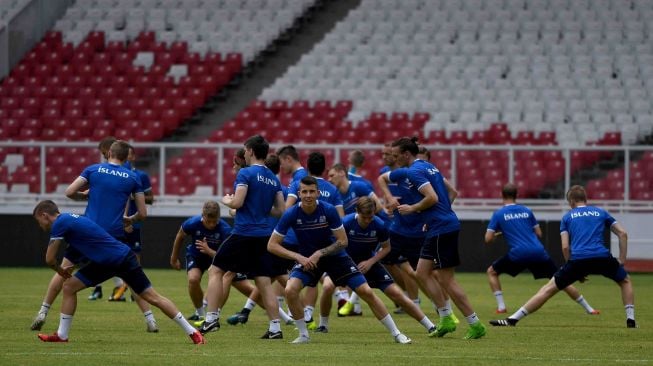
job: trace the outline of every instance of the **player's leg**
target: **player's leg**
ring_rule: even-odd
[[[313,318],[313,314],[315,306],[317,302],[318,296],[318,290],[317,286],[313,287],[306,287],[303,294],[303,301],[304,307],[302,312],[305,321],[311,330],[316,329],[317,325]]]
[[[180,326],[183,330],[191,339],[196,344],[204,344],[205,340],[199,331],[198,331],[190,324],[172,301],[158,293],[154,288],[150,286],[138,294],[139,298],[158,308],[167,316]],[[134,286],[134,277],[125,280],[132,285],[132,291],[136,292],[137,291]]]
[[[157,333],[159,330],[153,313],[148,302],[140,297],[136,291],[132,290],[134,300],[139,308],[143,314],[146,325],[146,331],[152,333]],[[135,256],[139,266],[140,266],[140,254],[135,254]],[[113,278],[118,278],[117,276]]]
[[[383,289],[384,294],[396,304],[400,305],[403,310],[410,316],[419,322],[430,333],[435,331],[435,326],[418,305],[414,303],[411,299],[407,297],[401,289],[397,285],[393,283]]]
[[[530,298],[520,309],[506,319],[495,320],[491,320],[490,324],[494,326],[512,326],[516,325],[518,321],[537,310],[549,300],[553,296],[560,291],[556,283],[556,279],[554,276],[550,281],[539,289],[537,293]]]
[[[323,277],[322,290],[320,296],[320,311],[319,326],[314,330],[318,332],[327,333],[328,329],[329,317],[332,306],[332,297],[336,289],[335,285],[328,275]]]
[[[211,331],[215,331],[220,328],[219,319],[220,315],[220,311],[224,303],[224,299],[223,278],[225,271],[215,265],[211,265],[208,271],[208,282],[206,290],[207,310],[205,319],[200,329],[203,335],[204,334]]]
[[[284,292],[291,314],[295,320],[296,326],[299,332],[299,336],[292,342],[297,344],[309,342],[310,338],[305,320],[304,321],[303,303],[300,297],[300,292],[304,286],[304,280],[308,281],[311,276],[300,269],[295,269],[291,274],[289,279],[286,284]]]
[[[40,308],[30,327],[31,330],[40,330],[45,323],[49,311],[51,306],[62,289],[65,279],[55,272],[48,285],[44,299]],[[61,264],[61,268],[69,268],[75,265],[70,260],[64,257]]]
[[[261,295],[261,301],[264,305],[269,321],[269,326],[268,330],[263,337],[265,339],[282,339],[282,333],[280,327],[280,322],[278,308],[278,304],[276,299],[276,295],[272,287],[271,278],[266,276],[256,276],[254,279],[257,288]]]
[[[375,295],[373,291],[366,282],[358,283],[354,283],[355,279],[349,282],[349,286],[367,303],[375,316],[386,328],[391,334],[397,343],[406,344],[413,342],[409,338],[400,332],[393,320],[386,307],[379,297]],[[361,273],[362,281],[365,281]]]
[[[234,278],[231,285],[240,291],[244,295],[248,297],[243,308],[238,312],[228,318],[227,321],[229,325],[243,324],[247,323],[249,315],[256,305],[259,304],[263,309],[265,307],[261,300],[260,292],[243,274],[235,274]]]
[[[487,269],[486,273],[488,278],[489,285],[494,296],[497,302],[497,308],[495,312],[498,314],[507,312],[499,277],[499,274],[491,264]]]
[[[634,296],[634,292],[631,279],[628,275],[622,280],[618,282],[621,290],[621,295],[625,310],[627,319],[627,328],[636,328],[637,326],[635,320]]]

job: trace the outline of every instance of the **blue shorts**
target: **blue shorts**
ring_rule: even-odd
[[[501,274],[506,273],[513,277],[514,277],[527,268],[532,274],[534,279],[546,278],[549,279],[554,275],[558,268],[555,264],[552,259],[548,258],[547,260],[526,262],[528,261],[514,261],[506,255],[493,262],[492,267],[497,274]]]
[[[100,264],[95,262],[91,262],[87,265],[76,272],[75,276],[88,287],[94,286],[103,282],[113,277],[120,277],[136,294],[140,294],[147,289],[151,287],[151,283],[141,267],[135,254],[130,251],[129,253],[119,265],[111,266]]]
[[[392,277],[382,265],[377,262],[364,275],[370,287],[379,289],[384,292],[387,288],[395,282]]]
[[[420,255],[420,259],[433,260],[433,269],[441,269],[459,266],[460,262],[458,250],[458,240],[459,230],[451,232],[437,235],[426,238],[422,247]]]
[[[142,251],[142,245],[141,228],[133,228],[133,230],[131,233],[125,232],[124,240],[120,240],[129,246],[131,250],[138,254]]]
[[[413,269],[416,269],[417,263],[419,259],[422,245],[424,238],[422,237],[407,237],[394,232],[388,232],[391,246],[391,250],[389,254],[381,260],[381,264],[396,265],[408,261]]]
[[[365,277],[358,269],[356,265],[349,256],[328,256],[320,259],[317,268],[309,271],[305,270],[301,264],[297,263],[293,268],[290,274],[289,278],[296,278],[300,279],[305,287],[315,287],[325,271],[337,286],[347,286],[353,290],[366,282]]]
[[[187,252],[186,257],[186,270],[187,272],[194,268],[198,269],[203,273],[209,268],[212,263],[212,258],[209,256],[204,254],[196,255]]]
[[[250,278],[260,276],[273,277],[277,276],[273,267],[273,255],[267,251],[267,244],[270,236],[260,237],[250,237],[231,234],[221,245],[213,259],[212,264],[225,271],[229,271],[246,274]]]
[[[611,279],[618,283],[624,280],[628,275],[623,266],[613,256],[608,257],[603,257],[575,260],[571,260],[564,264],[554,275],[555,282],[558,289],[562,290],[575,282],[584,278],[590,274],[599,274]]]

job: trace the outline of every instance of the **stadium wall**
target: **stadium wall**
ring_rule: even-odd
[[[39,267],[44,266],[45,249],[48,242],[48,236],[40,230],[33,218],[28,215],[0,215],[2,221],[5,228],[4,255],[0,257],[0,266],[27,267]],[[457,270],[467,272],[484,272],[493,260],[507,252],[507,247],[500,237],[493,245],[487,246],[482,241],[488,224],[488,220],[464,220],[462,224],[459,249],[462,264]],[[148,217],[143,230],[143,266],[151,268],[169,268],[169,257],[175,236],[181,224],[188,217]],[[540,221],[543,234],[542,241],[556,263],[560,264],[564,261],[560,250],[559,229],[559,221]]]

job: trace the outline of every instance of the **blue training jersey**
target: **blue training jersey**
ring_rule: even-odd
[[[269,236],[273,229],[269,224],[268,218],[278,192],[282,192],[280,180],[266,167],[262,165],[254,164],[239,171],[234,184],[234,191],[240,186],[247,187],[247,193],[243,205],[237,211],[234,222],[234,228],[233,233],[237,235],[255,237]]]
[[[217,251],[221,243],[231,234],[232,228],[227,222],[222,219],[219,220],[215,228],[209,229],[204,226],[201,215],[197,215],[189,218],[181,224],[181,228],[185,234],[191,236],[191,241],[186,248],[186,253],[195,256],[204,255],[195,246],[196,241],[206,238],[207,243],[210,248]]]
[[[85,215],[104,229],[111,235],[117,238],[125,237],[123,222],[124,211],[131,194],[143,194],[143,190],[141,184],[141,180],[133,171],[117,165],[109,163],[101,163],[92,165],[84,169],[80,176],[88,182],[89,188],[89,193],[88,204],[86,208]]]
[[[370,196],[373,192],[365,183],[361,182],[354,181],[350,181],[350,183],[347,191],[343,194],[339,189],[338,192],[343,203],[343,207],[346,214],[354,213],[356,209],[356,205],[360,197]]]
[[[388,233],[382,220],[376,216],[366,228],[362,228],[357,221],[357,214],[349,214],[343,218],[343,226],[346,232],[348,239],[348,244],[346,251],[356,263],[366,260],[373,257],[379,244],[388,240]]]
[[[321,201],[317,201],[317,206],[315,211],[310,214],[305,213],[301,207],[301,202],[291,207],[285,211],[274,231],[277,234],[285,236],[290,228],[294,230],[299,243],[298,247],[299,253],[309,258],[315,251],[325,248],[333,243],[333,238],[332,231],[336,230],[342,227],[342,221],[337,211],[333,205]],[[345,256],[345,250],[332,254],[335,256]]]
[[[148,175],[143,171],[136,169],[131,169],[140,179],[142,189],[144,193],[152,191],[151,181]],[[128,215],[132,215],[137,212],[137,208],[134,200],[130,199],[129,204]],[[131,225],[135,228],[142,228],[142,222],[138,222]],[[127,165],[122,165],[125,167]]]
[[[334,185],[320,177],[315,177],[318,183],[319,199],[320,201],[329,203],[336,207],[341,206],[342,208],[343,204],[337,189]],[[301,201],[299,197],[300,182],[298,180],[291,183],[288,189],[288,196],[292,196],[296,198],[297,202]],[[291,228],[284,239],[284,243],[290,245],[298,245],[298,239]]]
[[[498,232],[502,232],[506,242],[510,248],[508,256],[511,260],[518,261],[542,261],[548,259],[549,257],[534,231],[539,225],[531,210],[524,206],[516,204],[508,204],[493,213],[487,231]]]
[[[608,213],[604,210],[600,208],[592,206],[581,206],[573,209],[566,213],[563,217],[560,226],[560,233],[567,232],[569,235],[571,256],[571,260],[611,256],[610,252],[605,245],[603,236],[605,228],[614,225],[617,221]]]
[[[95,222],[86,217],[74,214],[66,213],[61,213],[53,223],[50,234],[50,240],[64,240],[72,248],[93,262],[109,266],[116,266],[123,262],[130,252],[130,247],[114,238]]]
[[[391,172],[389,176],[391,182],[402,182],[408,186],[411,192],[421,198],[423,196],[418,190],[424,186],[430,184],[434,190],[438,198],[438,202],[420,213],[428,229],[427,236],[433,236],[460,230],[460,222],[451,207],[451,203],[449,199],[448,192],[444,183],[444,178],[436,167],[432,164],[424,161],[420,159],[416,159],[410,167],[397,169]]]
[[[348,172],[348,179],[351,181],[363,182],[369,189],[373,191],[375,189],[374,188],[371,182],[363,177],[354,173],[350,172]]]
[[[396,233],[404,237],[415,238],[422,238],[427,234],[423,231],[424,219],[419,213],[413,213],[402,215],[395,209],[392,216],[389,231]],[[398,182],[389,182],[388,187],[392,196],[396,198],[399,204],[413,204],[418,202],[424,197],[418,192],[416,193],[411,190],[411,182],[405,179]],[[391,171],[389,167],[385,166],[380,170],[380,174]]]

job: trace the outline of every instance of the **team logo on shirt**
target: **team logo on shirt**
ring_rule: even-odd
[[[301,219],[297,219],[296,222],[297,225],[302,225],[302,220]]]
[[[356,234],[355,229],[354,231],[353,229],[349,231],[349,235],[352,236],[354,236]]]
[[[322,215],[322,216],[319,217],[319,223],[325,223],[326,221],[326,217]]]
[[[350,271],[353,273],[355,273],[357,270],[358,269],[354,266],[350,266]]]
[[[370,231],[370,237],[376,237],[376,232],[377,231],[374,230]]]

